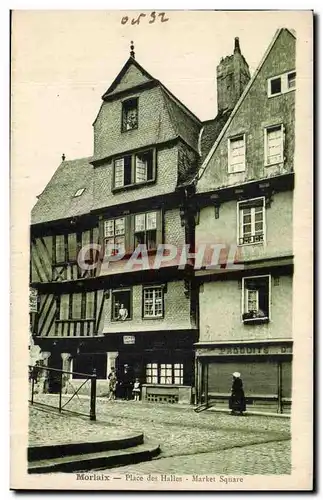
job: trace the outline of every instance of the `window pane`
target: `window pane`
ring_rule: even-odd
[[[137,232],[144,231],[145,229],[145,214],[140,214],[135,216],[135,231]]]
[[[257,311],[258,309],[258,291],[254,290],[248,290],[247,297],[248,297],[247,310],[248,312],[253,311]]]
[[[125,231],[125,219],[123,218],[118,218],[120,219],[115,219],[115,234],[118,235],[123,235]]]
[[[57,235],[56,238],[56,262],[64,262],[65,260],[65,239],[64,235]]]
[[[138,183],[147,181],[147,161],[145,161],[145,159],[143,155],[136,155],[136,165],[135,178],[135,182]]]
[[[147,235],[146,242],[148,251],[149,250],[156,249],[157,244],[156,241],[157,235],[156,230],[151,230],[153,231],[147,231]]]
[[[293,73],[289,73],[287,78],[288,82],[288,88],[295,88],[296,84],[296,72],[291,72]]]
[[[271,95],[273,95],[281,92],[281,78],[279,77],[274,79],[270,81],[271,89]]]
[[[157,216],[156,212],[150,212],[146,214],[146,228],[147,230],[156,229],[157,227]]]
[[[124,184],[124,162],[123,158],[121,159],[115,160],[114,165],[114,183],[115,187],[122,187]]]

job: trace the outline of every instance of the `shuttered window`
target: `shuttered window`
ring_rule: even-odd
[[[228,169],[229,173],[234,173],[241,172],[245,170],[245,137],[243,134],[236,137],[229,139],[228,146]]]
[[[56,263],[65,262],[65,236],[63,235],[56,235],[56,249],[55,247],[56,255]]]
[[[156,150],[152,149],[125,156],[114,160],[114,181],[113,188],[120,188],[142,183],[153,180],[155,178],[156,166]]]
[[[265,165],[271,165],[279,163],[283,161],[283,127],[281,124],[273,127],[269,127],[265,129]]]

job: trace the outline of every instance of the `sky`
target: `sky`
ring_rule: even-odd
[[[216,115],[216,68],[221,58],[233,53],[234,37],[239,37],[241,50],[253,74],[277,29],[283,26],[293,29],[297,24],[299,12],[257,12],[165,11],[165,19],[169,20],[162,23],[159,17],[151,24],[150,11],[145,11],[146,17],[140,19],[140,24],[131,24],[131,19],[137,19],[140,11],[69,10],[43,11],[37,10],[13,11],[11,66],[12,70],[11,135],[11,157],[14,188],[18,189],[29,211],[58,166],[64,152],[67,160],[93,155],[93,137],[92,124],[100,108],[101,98],[129,57],[130,41],[134,41],[136,59],[151,75],[159,80],[202,120],[211,119]],[[126,16],[130,19],[124,24],[120,20]]]

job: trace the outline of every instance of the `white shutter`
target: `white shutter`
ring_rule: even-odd
[[[147,181],[147,161],[143,161],[139,156],[136,156],[136,165],[135,178],[135,182],[138,183]]]
[[[229,139],[229,172],[233,173],[243,171],[245,170],[245,141],[244,136],[240,136],[236,138]]]
[[[281,124],[279,127],[271,128],[266,129],[267,134],[266,155],[266,164],[271,165],[282,162],[283,150],[283,132]]]
[[[122,158],[114,161],[114,187],[120,187],[124,186],[124,159]]]

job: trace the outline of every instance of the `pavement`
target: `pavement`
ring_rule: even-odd
[[[183,407],[178,404],[161,404],[130,401],[121,401],[109,402],[102,398],[97,400],[97,417],[96,428],[104,427],[116,431],[144,431],[145,439],[160,443],[162,452],[159,457],[149,462],[126,466],[113,469],[114,474],[136,473],[141,474],[157,473],[198,474],[291,474],[290,419],[276,418],[264,415],[236,416],[207,410],[196,414],[193,407]],[[89,408],[89,400],[85,398],[72,400],[69,404],[69,409],[86,413]],[[51,401],[52,395],[41,395],[42,400]]]

